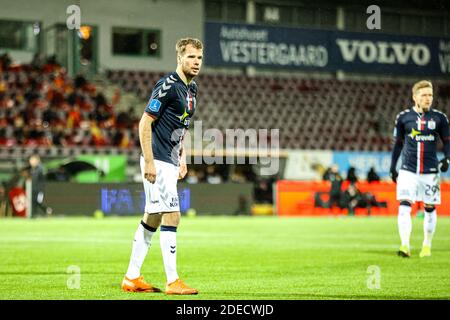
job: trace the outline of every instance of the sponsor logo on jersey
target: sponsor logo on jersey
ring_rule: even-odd
[[[171,208],[176,207],[178,207],[179,204],[178,197],[172,197],[171,201],[169,205]]]
[[[421,132],[412,128],[411,132],[409,136],[412,138],[410,139],[414,139],[416,136],[421,134]]]
[[[160,101],[156,99],[153,99],[149,102],[148,107],[152,112],[158,112],[161,106],[161,102]]]
[[[428,141],[435,141],[435,139],[434,135],[430,134],[428,135],[420,135],[416,136],[415,140],[419,142]]]
[[[177,117],[181,120],[179,121],[183,122],[189,115],[186,110],[185,110],[183,114],[180,116]]]
[[[418,142],[431,141],[435,141],[435,136],[431,134],[426,135],[422,135],[421,131],[416,130],[413,128],[412,128],[411,132],[409,135],[409,136],[412,140],[416,140]]]
[[[185,119],[190,116],[189,115],[187,111],[185,110],[183,114],[180,116],[176,116],[179,118],[180,122],[184,124],[185,126],[189,126],[190,122],[190,119]]]

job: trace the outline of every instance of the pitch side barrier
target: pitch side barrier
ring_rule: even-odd
[[[53,215],[76,216],[91,216],[96,213],[105,216],[119,216],[142,215],[144,206],[144,191],[141,183],[81,183],[47,182],[46,187],[46,203],[53,208]],[[205,215],[250,215],[252,203],[253,184],[249,183],[238,184],[234,183],[224,183],[215,185],[204,183],[195,184],[179,183],[178,188],[180,207],[182,214]]]
[[[279,216],[313,216],[336,215],[348,215],[347,209],[341,209],[338,207],[326,208],[326,204],[328,199],[328,193],[331,187],[330,182],[296,181],[281,180],[276,183],[274,190],[275,195],[276,211]],[[357,188],[363,193],[370,192],[379,203],[385,202],[386,207],[371,207],[370,211],[370,215],[375,216],[382,216],[397,215],[399,202],[396,199],[396,184],[384,181],[375,183],[357,182]],[[441,182],[441,205],[436,206],[440,215],[450,216],[450,182]],[[365,208],[356,208],[355,215],[368,215],[369,211]],[[414,214],[423,207],[423,203],[416,203],[412,210]],[[348,186],[348,182],[344,182],[341,189],[344,192]]]

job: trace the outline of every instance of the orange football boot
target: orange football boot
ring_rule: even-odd
[[[182,280],[178,279],[173,282],[169,284],[166,285],[166,289],[165,293],[168,294],[190,295],[193,295],[198,294],[198,290],[191,288],[185,284]]]
[[[144,280],[143,276],[141,274],[141,276],[135,279],[130,279],[125,276],[122,282],[121,287],[123,291],[132,292],[161,292],[161,290],[148,283]]]

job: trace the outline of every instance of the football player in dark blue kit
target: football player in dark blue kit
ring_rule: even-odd
[[[177,69],[159,80],[155,86],[139,125],[139,134],[142,152],[140,162],[145,194],[145,212],[143,218],[136,231],[128,270],[122,282],[122,289],[126,291],[139,292],[158,292],[162,290],[146,282],[140,272],[141,267],[146,256],[153,235],[160,225],[160,244],[167,278],[165,294],[198,294],[197,290],[189,287],[178,277],[176,265],[176,233],[180,218],[179,200],[177,190],[177,180],[183,178],[187,172],[186,158],[183,142],[185,131],[189,128],[190,120],[195,111],[196,104],[197,86],[193,79],[200,71],[202,65],[203,51],[203,45],[199,39],[185,38],[178,41],[176,45],[177,59]]]
[[[440,172],[447,172],[450,159],[450,135],[448,118],[445,114],[431,107],[433,100],[433,90],[432,83],[428,81],[419,81],[412,87],[412,95],[415,105],[411,108],[400,112],[396,118],[394,133],[394,144],[390,172],[393,181],[397,183],[397,199],[400,203],[398,215],[398,228],[401,240],[401,244],[398,254],[403,257],[410,257],[410,236],[412,228],[411,215],[411,205],[417,201],[423,201],[425,209],[424,224],[424,239],[419,257],[426,257],[431,256],[431,241],[436,228],[437,216],[435,205],[440,204]],[[439,161],[437,157],[437,144],[439,137],[444,144],[444,158]],[[402,152],[402,159],[399,172],[397,172],[397,161]]]

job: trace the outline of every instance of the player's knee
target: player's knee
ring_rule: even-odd
[[[160,214],[144,214],[143,221],[146,224],[151,227],[156,229],[160,226],[161,222],[161,218],[162,218]]]
[[[410,201],[406,200],[401,200],[400,203],[401,206],[406,206],[411,207],[411,205],[412,205]]]
[[[180,212],[169,212],[171,213],[167,213],[163,214],[162,219],[162,225],[169,226],[178,226],[180,221]]]
[[[430,213],[434,211],[435,210],[435,206],[434,205],[430,205],[426,204],[425,205],[424,207],[426,212]]]

